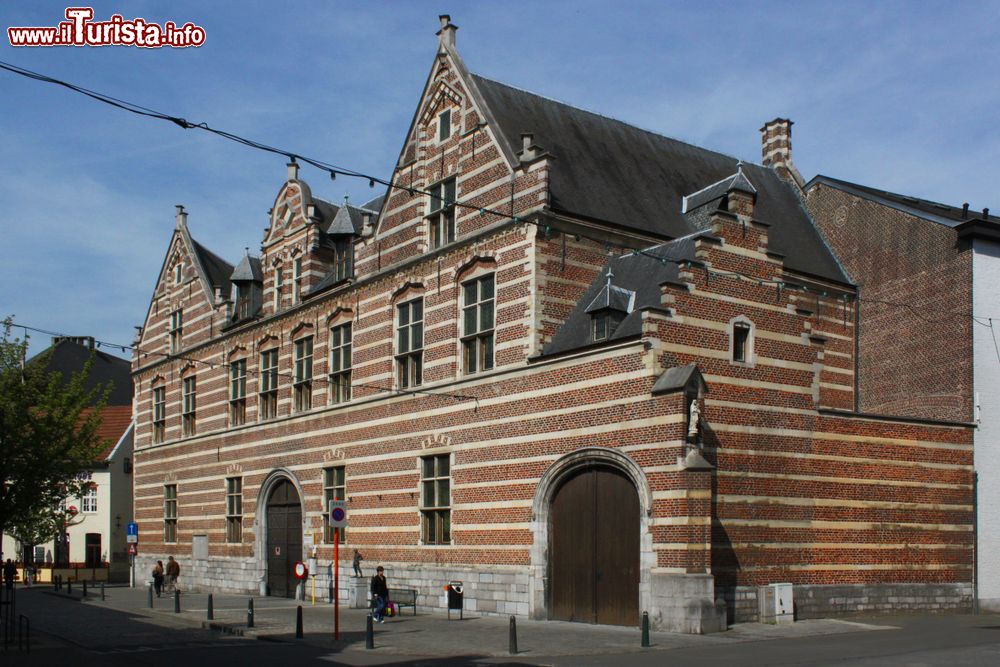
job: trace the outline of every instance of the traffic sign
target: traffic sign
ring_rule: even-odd
[[[133,536],[138,536],[138,524],[135,522],[128,522],[127,527],[126,534],[130,536],[135,535]]]
[[[137,543],[129,543],[128,546],[128,551],[129,555],[137,555]]]
[[[138,543],[138,536],[136,535],[126,535],[126,542],[130,544]]]
[[[308,575],[309,570],[307,566],[301,561],[297,561],[294,566],[294,576],[300,580],[305,579]]]
[[[347,501],[341,500],[331,500],[329,503],[329,524],[331,528],[345,528],[347,525]]]

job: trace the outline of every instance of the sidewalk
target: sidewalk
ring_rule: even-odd
[[[340,607],[340,641],[334,641],[334,605],[318,600],[315,604],[282,598],[254,597],[255,615],[253,628],[246,627],[249,596],[213,595],[214,621],[207,620],[207,593],[180,593],[181,613],[175,613],[173,596],[153,598],[154,608],[149,609],[147,590],[107,586],[105,602],[100,600],[100,589],[89,588],[85,605],[98,605],[146,617],[155,624],[170,627],[210,628],[224,633],[277,642],[300,642],[339,653],[338,660],[367,665],[395,661],[402,655],[422,658],[459,656],[502,657],[509,661],[509,619],[466,613],[461,621],[454,613],[450,621],[445,611],[419,611],[415,617],[411,609],[374,627],[375,650],[365,649],[366,610]],[[702,636],[657,632],[651,633],[651,648],[642,648],[640,629],[553,621],[516,620],[518,658],[536,660],[544,656],[575,656],[652,651],[797,637],[826,635],[893,628],[838,620],[809,620],[781,626],[742,623],[723,633]],[[296,607],[302,604],[304,639],[295,639]],[[82,591],[74,586],[73,597],[80,600]],[[67,597],[65,592],[48,591],[49,595]]]

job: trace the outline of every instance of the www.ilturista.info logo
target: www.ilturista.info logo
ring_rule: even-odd
[[[9,27],[7,31],[10,44],[15,47],[64,46],[134,46],[144,48],[170,47],[174,48],[199,47],[206,41],[206,30],[190,22],[178,27],[172,20],[161,25],[138,18],[127,20],[121,15],[113,14],[108,21],[93,21],[94,11],[89,7],[70,7],[65,10],[66,21],[61,21],[56,27]]]

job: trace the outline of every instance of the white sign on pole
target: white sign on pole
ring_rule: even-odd
[[[331,528],[343,528],[347,527],[347,501],[341,500],[331,500],[329,503],[329,524]]]

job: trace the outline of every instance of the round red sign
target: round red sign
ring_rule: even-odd
[[[306,578],[308,575],[308,567],[302,561],[297,561],[294,566],[294,574],[296,578],[301,580]]]

